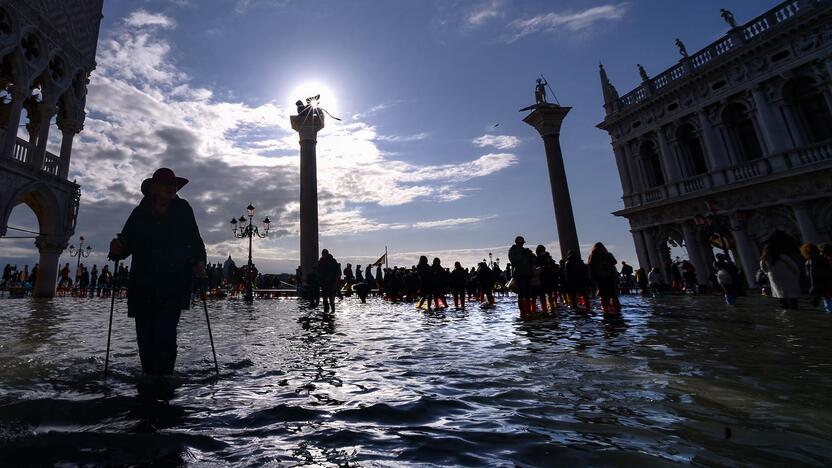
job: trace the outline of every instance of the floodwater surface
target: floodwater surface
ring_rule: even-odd
[[[667,464],[817,466],[832,464],[832,316],[814,310],[780,311],[770,299],[740,297],[740,307],[726,307],[718,297],[623,298],[623,319],[611,321],[562,309],[554,317],[526,322],[518,320],[512,298],[500,298],[495,310],[424,312],[407,303],[394,305],[375,299],[366,304],[347,298],[333,316],[305,308],[295,299],[260,301],[251,306],[228,300],[208,301],[221,372],[216,380],[202,305],[182,314],[176,377],[163,383],[141,377],[132,319],[126,317],[124,300],[116,303],[108,381],[102,379],[110,300],[61,298],[48,301],[0,299],[0,465],[23,466],[64,464],[297,465],[481,465],[496,466],[663,465]]]

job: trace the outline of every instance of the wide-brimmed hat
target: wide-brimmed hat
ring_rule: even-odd
[[[187,178],[177,177],[171,169],[167,168],[160,168],[153,173],[152,177],[144,180],[141,185],[141,191],[143,195],[148,195],[149,190],[152,183],[159,182],[167,183],[171,182],[175,182],[178,191],[189,182]]]

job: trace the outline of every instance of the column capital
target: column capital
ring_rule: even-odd
[[[299,133],[300,139],[301,141],[308,140],[316,141],[318,131],[324,128],[325,124],[324,116],[316,113],[317,114],[299,115],[290,116],[292,128]]]
[[[35,243],[36,246],[40,252],[62,253],[67,247],[68,243],[68,238],[59,236],[50,236],[41,234],[36,238]]]
[[[57,125],[60,130],[64,133],[71,133],[76,134],[80,133],[84,129],[84,125],[83,121],[75,119],[69,118],[57,119]]]
[[[553,104],[538,104],[529,108],[522,109],[521,111],[528,110],[533,110],[522,121],[533,127],[540,133],[541,137],[552,135],[559,135],[563,120],[567,114],[571,109],[571,107],[564,107]]]

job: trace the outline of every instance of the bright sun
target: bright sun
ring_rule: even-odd
[[[310,96],[320,95],[320,100],[319,105],[335,116],[338,110],[336,96],[331,87],[318,81],[309,81],[296,86],[292,91],[286,102],[293,104],[298,100],[305,101]]]

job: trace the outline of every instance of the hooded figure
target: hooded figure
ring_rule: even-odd
[[[142,183],[141,190],[144,197],[128,218],[119,237],[111,242],[109,257],[117,261],[132,256],[132,265],[128,285],[128,316],[135,318],[137,338],[143,371],[147,374],[172,375],[176,357],[176,332],[181,310],[189,308],[192,283],[195,274],[200,278],[205,276],[206,251],[191,206],[175,193],[189,181],[175,175],[171,169],[161,168]]]

